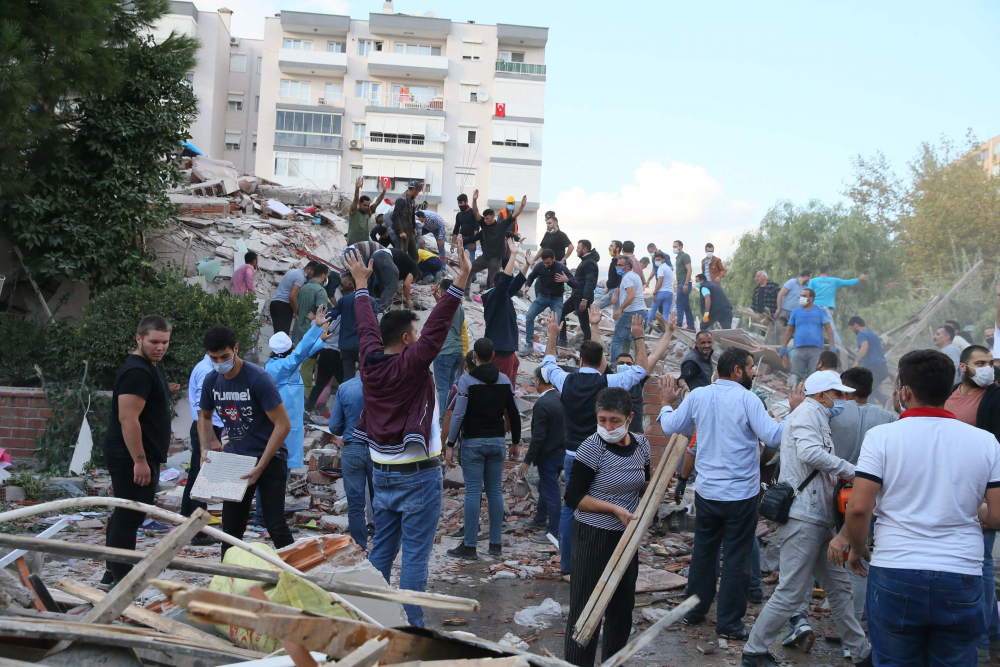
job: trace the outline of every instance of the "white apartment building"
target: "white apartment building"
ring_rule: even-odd
[[[518,224],[521,235],[534,244],[540,195],[546,70],[544,55],[548,28],[454,22],[428,14],[421,16],[393,13],[392,2],[385,2],[382,13],[371,13],[367,21],[339,15],[286,11],[265,20],[265,35],[259,51],[263,63],[258,82],[226,85],[250,90],[258,83],[260,99],[255,160],[245,162],[256,175],[287,185],[340,189],[351,194],[357,177],[364,177],[363,192],[374,198],[382,185],[388,186],[391,198],[405,191],[408,180],[419,180],[425,187],[420,197],[452,223],[459,193],[480,189],[480,210],[503,207],[508,196],[529,200]],[[226,132],[245,129],[227,118]],[[248,144],[241,145],[242,156],[251,155]]]
[[[223,8],[217,12],[199,11],[192,2],[172,1],[168,13],[158,21],[153,33],[158,42],[164,40],[171,32],[196,38],[200,42],[195,69],[188,76],[198,101],[198,115],[191,128],[191,142],[206,155],[230,161],[239,169],[253,174],[255,166],[261,75],[264,66],[261,40],[251,40],[231,35],[232,10]]]

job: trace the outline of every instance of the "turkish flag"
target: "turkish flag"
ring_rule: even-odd
[[[495,117],[505,117],[505,103],[495,103]]]
[[[390,186],[390,178],[388,177],[381,177],[380,181],[383,188],[388,189]]]

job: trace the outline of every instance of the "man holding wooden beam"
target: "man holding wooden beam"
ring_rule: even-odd
[[[660,381],[662,407],[658,420],[664,434],[687,432],[694,425],[698,430],[698,455],[694,465],[699,479],[695,496],[696,530],[686,595],[697,595],[701,602],[683,618],[689,626],[703,622],[715,596],[720,546],[724,553],[718,604],[716,632],[719,636],[743,641],[749,636],[742,620],[746,612],[749,589],[749,563],[757,524],[760,481],[760,440],[768,448],[778,448],[785,427],[769,416],[761,401],[750,391],[755,373],[754,359],[744,350],[732,346],[720,356],[717,367],[719,378],[716,383],[693,390],[675,411],[673,407],[679,394],[676,380],[668,375]],[[804,398],[798,390],[788,396],[793,410]]]

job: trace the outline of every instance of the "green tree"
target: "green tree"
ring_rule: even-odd
[[[36,279],[68,277],[90,283],[93,287],[126,282],[148,273],[152,257],[143,240],[143,232],[165,225],[173,213],[164,190],[178,181],[176,151],[196,113],[196,100],[184,77],[193,66],[197,44],[191,38],[172,36],[157,45],[147,31],[167,7],[166,0],[138,0],[126,4],[113,0],[56,1],[47,3],[3,3],[0,19],[0,69],[0,117],[4,118],[2,171],[5,206],[0,207],[0,228],[24,253]]]
[[[729,264],[729,276],[723,284],[732,304],[749,306],[755,285],[754,276],[758,270],[765,270],[771,279],[780,284],[807,269],[818,273],[820,265],[831,265],[831,275],[852,279],[863,273],[870,275],[871,281],[838,292],[836,314],[838,327],[843,329],[848,319],[860,306],[877,300],[882,289],[900,277],[898,251],[893,242],[891,230],[885,225],[873,221],[859,208],[848,209],[840,203],[831,207],[814,200],[802,207],[787,201],[779,202],[766,213],[758,228],[742,235],[738,241],[738,247]]]

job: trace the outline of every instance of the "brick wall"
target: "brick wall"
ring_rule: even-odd
[[[655,469],[669,441],[669,436],[665,436],[656,420],[662,406],[656,377],[649,380],[644,386],[643,397],[644,413],[649,419],[650,424],[645,433],[650,444],[651,454],[651,471]]]
[[[43,433],[46,427],[47,419],[53,415],[43,390],[35,388],[0,387],[0,445],[15,459],[34,459],[35,439]]]

